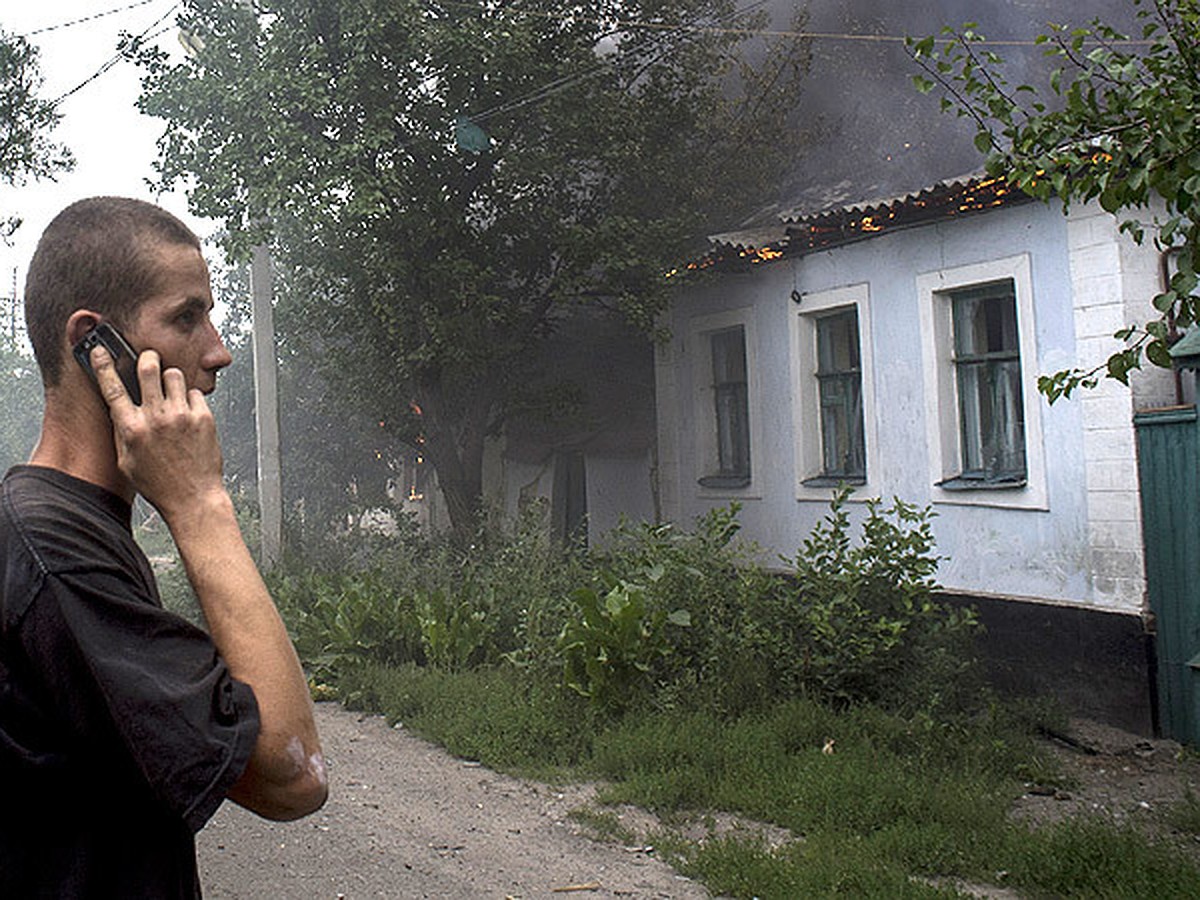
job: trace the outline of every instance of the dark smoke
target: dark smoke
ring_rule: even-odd
[[[937,95],[919,95],[910,79],[919,70],[906,54],[903,44],[818,38],[812,41],[812,65],[799,112],[800,125],[808,132],[789,182],[781,186],[781,208],[809,208],[897,195],[980,168],[983,159],[972,143],[975,131],[968,121],[940,112]],[[1046,0],[976,0],[810,0],[808,31],[823,33],[921,37],[938,33],[943,26],[977,22],[977,30],[991,40],[1031,41],[1052,22],[1082,27],[1097,17],[1130,33],[1134,29],[1133,0],[1073,0],[1069,3]],[[1010,83],[1030,82],[1044,89],[1049,68],[1042,47],[996,47],[1006,61]],[[772,5],[776,28],[787,28],[796,3],[778,0]]]

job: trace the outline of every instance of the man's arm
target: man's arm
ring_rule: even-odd
[[[228,794],[232,800],[270,819],[295,819],[318,809],[328,795],[325,768],[306,680],[284,625],[241,536],[231,500],[223,484],[221,455],[212,414],[199,390],[189,390],[179,369],[160,370],[159,358],[152,350],[142,354],[138,364],[144,402],[135,407],[121,384],[106,350],[93,352],[93,364],[113,421],[119,467],[137,491],[157,508],[170,529],[218,650],[233,677],[252,687],[260,710],[261,729],[247,768]]]

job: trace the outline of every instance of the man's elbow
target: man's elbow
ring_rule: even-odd
[[[277,792],[277,796],[273,798],[268,810],[259,812],[266,818],[277,821],[292,821],[314,813],[324,805],[328,797],[328,786],[325,778],[307,773],[294,783]]]
[[[287,779],[274,779],[260,777],[252,765],[230,792],[229,798],[266,819],[277,821],[289,821],[301,818],[318,810],[324,805],[328,796],[328,783],[323,760],[318,756],[312,760],[312,764],[292,772]]]

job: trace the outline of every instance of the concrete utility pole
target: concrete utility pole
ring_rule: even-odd
[[[272,304],[273,290],[270,255],[266,247],[261,245],[254,248],[251,267],[252,309],[252,343],[254,367],[258,484],[261,524],[261,543],[262,565],[268,570],[280,561],[282,544],[282,500],[276,354]]]

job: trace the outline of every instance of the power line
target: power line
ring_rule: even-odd
[[[91,75],[75,86],[52,101],[51,106],[57,106],[63,101],[100,77],[122,60],[124,54],[120,50],[104,63]],[[169,30],[171,26],[160,30],[150,36],[150,32],[175,12],[181,4],[176,2],[161,16],[153,22],[134,38],[135,42],[145,39],[152,40]]]
[[[29,37],[66,28],[123,12],[160,1],[158,0],[136,0],[138,1],[125,6],[104,11],[80,18],[57,24],[46,26],[25,32],[24,36]]]
[[[756,37],[876,43],[904,44],[910,39],[909,35],[877,34],[842,32],[826,32],[780,29],[761,29],[681,24],[632,20],[619,20],[571,15],[572,20],[597,24],[609,25],[618,30],[669,31]],[[996,47],[1045,47],[1044,43],[1034,39],[992,39],[981,37],[973,45]],[[1123,46],[1149,46],[1153,41],[1141,39],[1110,40],[1105,43]],[[563,19],[563,14],[521,9],[520,14],[533,17]],[[443,0],[443,6],[474,10],[479,10],[479,5],[455,0]]]
[[[469,121],[477,124],[500,114],[510,112],[518,108],[547,99],[552,96],[570,89],[577,84],[610,68],[610,61],[606,60],[583,71],[565,75],[515,98],[467,117]],[[721,21],[749,14],[764,5],[768,0],[754,0],[745,7],[731,10],[716,21]],[[663,27],[659,30],[665,36],[699,33],[696,28],[685,24]],[[633,51],[647,53],[656,48],[636,47]],[[667,50],[660,48],[657,59]],[[599,20],[581,19],[581,21],[599,22]],[[624,26],[617,24],[614,32]],[[536,16],[544,15],[539,13],[527,13]],[[446,5],[457,5],[452,2]],[[619,50],[615,52],[629,52]]]

